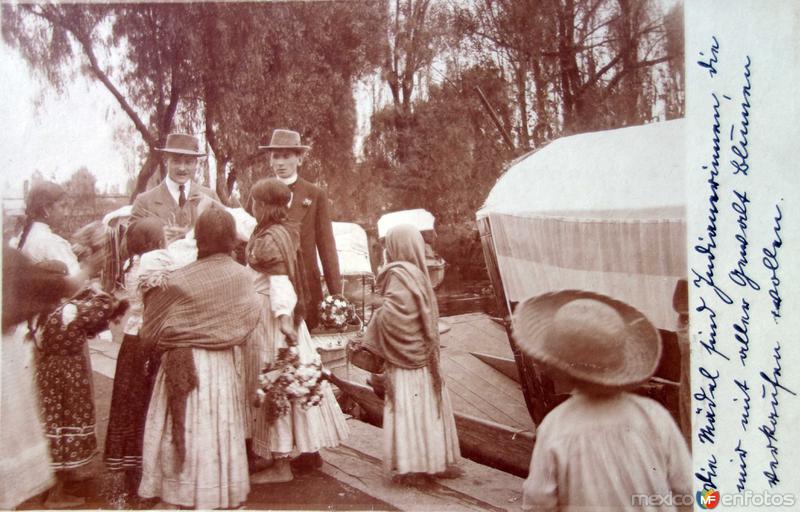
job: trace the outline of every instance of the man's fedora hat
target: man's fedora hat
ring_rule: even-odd
[[[269,145],[259,146],[259,149],[275,150],[284,149],[296,150],[302,152],[309,150],[311,146],[303,145],[302,146],[299,132],[283,129],[275,129],[272,134],[272,137]]]
[[[172,133],[167,136],[166,143],[164,148],[157,148],[158,151],[169,153],[194,156],[199,157],[206,156],[206,154],[200,151],[199,139],[194,136],[186,134]]]
[[[628,304],[597,293],[575,290],[564,290],[528,299],[517,307],[513,321],[513,335],[520,348],[538,362],[561,371],[574,379],[608,388],[631,389],[647,381],[654,373],[660,361],[662,347],[659,333],[652,323],[640,312]]]

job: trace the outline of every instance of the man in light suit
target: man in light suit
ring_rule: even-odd
[[[326,192],[319,187],[299,177],[298,170],[309,147],[301,144],[300,133],[291,130],[277,129],[273,132],[270,144],[258,148],[268,150],[270,166],[279,180],[288,185],[292,192],[292,197],[288,214],[289,223],[299,227],[303,272],[305,276],[305,321],[310,331],[319,324],[319,305],[323,298],[322,293],[321,276],[317,261],[317,252],[321,261],[328,292],[332,295],[341,294],[341,280],[335,243]]]
[[[137,196],[132,209],[131,222],[147,217],[157,217],[165,223],[165,234],[168,242],[181,238],[194,226],[197,218],[197,205],[205,195],[218,202],[216,193],[194,181],[199,158],[206,155],[201,151],[198,139],[191,135],[174,133],[167,136],[165,147],[157,149],[165,154],[165,160],[167,168],[167,176],[158,186]]]

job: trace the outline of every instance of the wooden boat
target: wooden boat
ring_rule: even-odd
[[[456,412],[455,417],[461,451],[463,455],[495,468],[523,477],[527,476],[535,435],[528,431],[516,431],[504,425],[466,414]],[[364,413],[364,417],[371,423],[381,427],[384,405],[383,399],[377,396],[371,387],[337,377],[334,373],[330,378],[334,384],[360,406]]]
[[[687,275],[684,174],[685,121],[678,120],[562,138],[513,162],[492,189],[476,218],[488,271],[498,307],[509,320],[517,303],[531,296],[564,289],[589,290],[615,297],[640,309],[660,329],[666,345],[657,378],[648,385],[677,418],[677,384],[682,364],[687,364],[688,356],[681,358],[678,341],[685,333],[673,304],[673,295]],[[563,399],[550,381],[539,372],[532,360],[519,350],[512,339],[510,321],[505,324],[528,411],[536,424]]]

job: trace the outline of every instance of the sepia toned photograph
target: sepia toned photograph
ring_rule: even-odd
[[[307,1],[126,3],[2,2],[0,60],[7,100],[3,106],[3,320],[0,446],[0,509],[509,510],[691,510],[695,502],[690,375],[690,272],[687,260],[687,141],[684,6],[681,0],[311,0]]]

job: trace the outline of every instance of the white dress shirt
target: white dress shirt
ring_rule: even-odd
[[[282,178],[278,176],[276,176],[277,179],[286,185],[289,186],[293,185],[298,179],[299,176],[296,172],[294,175],[288,178]],[[289,202],[287,206],[287,208],[292,206],[293,193],[291,193]]]
[[[179,201],[180,192],[179,187],[180,185],[175,182],[168,176],[163,180],[165,181],[168,191],[175,201],[176,204],[180,204]],[[192,180],[188,180],[184,185],[184,194],[186,199],[188,200],[191,188]]]

